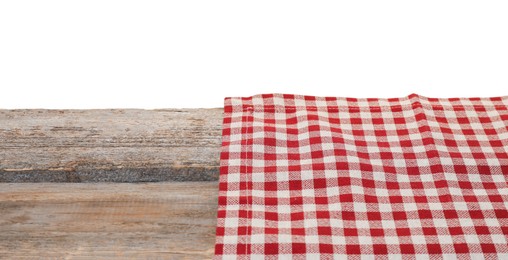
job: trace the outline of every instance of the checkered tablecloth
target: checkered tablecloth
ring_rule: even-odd
[[[508,259],[508,97],[435,99],[412,94],[404,98],[381,99],[361,99],[272,94],[240,98],[226,98],[221,159],[217,232],[215,252],[218,259],[409,259],[415,258]]]

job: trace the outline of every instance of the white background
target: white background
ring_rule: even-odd
[[[109,1],[105,0],[69,1],[19,1],[0,1],[0,108],[158,108],[181,107],[221,107],[225,96],[244,96],[271,92],[356,97],[398,97],[413,93],[435,97],[508,95],[508,1],[408,1],[284,1],[194,0],[172,1]]]

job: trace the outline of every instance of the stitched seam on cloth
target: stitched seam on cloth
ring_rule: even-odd
[[[252,232],[252,188],[252,163],[253,141],[253,110],[248,111],[248,119],[249,119],[247,123],[248,127],[248,142],[250,139],[250,144],[248,143],[248,155],[247,162],[248,160],[247,177],[248,182],[247,184],[248,194],[247,201],[248,205],[248,209],[247,214],[248,218],[247,229],[246,227],[248,237],[247,244],[248,254],[251,254],[252,250],[251,246]]]
[[[242,125],[242,152],[241,160],[243,171],[242,171],[244,187],[245,213],[246,214],[245,221],[245,234],[243,234],[243,237],[245,253],[247,255],[249,254],[251,225],[251,204],[250,197],[251,190],[250,186],[252,182],[251,178],[251,174],[249,170],[250,166],[251,166],[250,159],[252,151],[252,146],[249,142],[249,135],[252,134],[252,122],[253,118],[252,111],[252,107],[249,109],[244,110],[244,114],[242,116]],[[242,234],[238,234],[239,236]]]
[[[271,112],[290,113],[295,112],[299,110],[314,111],[339,112],[340,111],[356,112],[365,111],[373,112],[382,111],[401,111],[406,108],[413,109],[419,107],[423,107],[432,109],[437,110],[444,110],[448,109],[458,111],[465,111],[471,108],[476,109],[487,109],[489,108],[497,110],[508,110],[506,106],[499,105],[491,106],[468,105],[466,106],[453,106],[433,105],[421,104],[417,105],[414,104],[405,106],[342,106],[328,107],[324,106],[320,107],[311,106],[307,107],[303,106],[274,106],[266,105],[262,106],[258,105],[259,106],[246,105],[242,106],[244,112],[248,111],[261,112]]]
[[[222,123],[223,127],[222,131],[221,146],[220,158],[228,154],[229,148],[229,142],[230,134],[225,130],[230,129],[230,125],[228,121],[231,117],[230,107],[226,102],[224,106],[223,113],[223,118]],[[222,217],[218,216],[217,219],[216,235],[216,239],[215,244],[224,244],[223,235],[219,235],[219,231],[222,226],[218,222],[226,220],[226,216]],[[218,211],[222,210],[226,210],[227,202],[222,202],[221,197],[223,192],[219,185]],[[224,178],[225,175],[227,175],[227,170],[224,170],[223,165],[223,161],[222,158],[220,162],[219,175],[219,183],[221,183],[221,178]],[[214,255],[214,259],[218,259],[218,254],[217,247],[214,248],[215,253]]]
[[[487,109],[506,110],[506,105],[508,102],[508,96],[489,97],[481,98],[430,98],[414,94],[404,97],[389,99],[391,98],[352,98],[318,97],[297,95],[275,94],[266,95],[262,94],[246,98],[236,97],[230,99],[239,102],[233,105],[235,107],[245,111],[252,108],[256,111],[263,112],[293,112],[296,110],[321,111],[321,110],[331,112],[347,110],[351,112],[367,110],[373,112],[380,110],[390,110],[409,109],[413,108],[416,100],[424,107],[436,110],[440,110],[451,109],[456,110],[479,109]],[[309,102],[324,102],[327,104],[313,105],[260,104],[252,104],[252,100],[257,100],[263,103],[276,98],[287,100]],[[440,102],[458,102],[462,100],[467,100],[470,102],[493,102],[498,103],[489,105],[483,104],[443,104]],[[408,103],[401,105],[378,105],[373,102],[389,102],[387,103],[401,102]],[[363,103],[357,105],[352,103]],[[306,98],[314,98],[308,100]]]

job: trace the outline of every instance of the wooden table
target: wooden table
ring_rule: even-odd
[[[174,109],[152,110],[117,109],[113,110],[0,110],[0,258],[101,259],[113,258],[158,259],[210,259],[213,255],[217,206],[218,176],[222,109]]]

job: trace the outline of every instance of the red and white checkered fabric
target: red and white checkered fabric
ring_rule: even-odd
[[[269,94],[250,97],[226,99],[221,160],[217,235],[215,251],[216,259],[427,259],[455,258],[466,259],[508,259],[508,97],[435,99],[412,94],[403,98],[381,99],[365,99]]]

